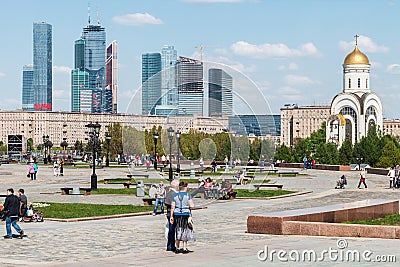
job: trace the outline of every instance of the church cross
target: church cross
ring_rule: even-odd
[[[360,37],[360,36],[356,34],[354,37],[355,37],[356,43],[355,43],[357,47],[358,43],[358,37]]]

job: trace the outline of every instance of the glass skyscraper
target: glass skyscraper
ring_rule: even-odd
[[[164,45],[161,52],[162,78],[162,86],[161,91],[162,97],[161,104],[164,106],[171,106],[176,107],[178,104],[178,92],[176,84],[176,69],[175,67],[177,59],[177,52],[174,48],[174,46]]]
[[[233,99],[232,94],[233,84],[233,80],[231,76],[221,69],[215,68],[211,68],[209,71],[209,81],[208,85],[209,89],[209,116],[216,116],[227,115],[229,116],[233,114]]]
[[[117,98],[118,90],[118,84],[117,80],[118,76],[118,71],[117,42],[113,41],[107,48],[106,53],[106,83],[105,94],[103,100],[104,112],[111,113],[117,113],[117,106],[118,96]]]
[[[154,115],[156,106],[161,104],[161,53],[147,53],[142,55],[142,114],[144,115],[149,114]]]
[[[52,111],[52,26],[45,22],[33,23],[33,77],[34,99],[34,110],[48,111]]]
[[[102,96],[105,90],[105,70],[106,48],[106,37],[105,28],[98,25],[89,25],[83,29],[82,38],[84,41],[84,70],[88,72],[89,76],[89,87],[92,91],[92,113],[99,113],[103,112],[102,100]]]
[[[34,74],[33,65],[27,65],[23,67],[22,84],[22,109],[28,111],[34,111],[34,95],[33,80]]]
[[[197,60],[192,59],[184,57],[179,57],[176,67],[176,72],[178,84],[178,103],[179,101],[178,110],[179,114],[184,116],[189,115],[203,115],[203,96],[204,92],[203,87],[203,63]]]

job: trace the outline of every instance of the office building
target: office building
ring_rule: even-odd
[[[106,50],[106,75],[105,94],[103,100],[104,112],[109,113],[117,113],[118,93],[118,67],[117,46],[117,42],[113,40]]]
[[[52,26],[44,21],[39,23],[33,23],[33,77],[34,99],[34,109],[37,111],[52,111]]]
[[[161,53],[147,53],[142,55],[142,115],[155,115],[155,107],[161,104]]]
[[[261,137],[269,135],[272,136],[281,136],[281,120],[280,115],[236,115],[229,117],[229,132],[236,135],[244,135],[248,136],[252,135],[257,137]]]
[[[176,69],[178,92],[178,109],[179,115],[183,116],[194,115],[203,115],[203,97],[204,93],[203,84],[203,63],[197,60],[184,57],[179,57],[176,65]]]
[[[22,82],[22,109],[26,111],[34,111],[34,89],[33,84],[34,74],[33,65],[26,65],[23,67]]]
[[[177,59],[177,52],[174,48],[174,46],[165,45],[162,49],[161,54],[161,62],[162,72],[161,76],[162,80],[161,95],[162,93],[161,105],[166,106],[171,106],[172,111],[173,109],[174,111],[178,104],[178,90],[176,84],[176,69],[175,67]]]
[[[222,69],[212,68],[209,71],[209,83],[208,81],[209,94],[208,98],[209,102],[209,116],[231,116],[233,113],[233,96],[232,98],[233,81],[232,77]]]

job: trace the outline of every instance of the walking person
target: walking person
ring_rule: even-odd
[[[59,167],[60,172],[59,175],[62,176],[63,176],[64,164],[64,160],[62,159],[60,163],[60,169]]]
[[[36,180],[37,176],[38,169],[38,165],[36,161],[35,160],[33,165],[34,167],[34,180]]]
[[[193,225],[191,219],[191,210],[194,206],[193,200],[191,195],[187,193],[187,186],[188,184],[184,182],[180,182],[179,187],[179,193],[174,194],[172,203],[171,208],[170,217],[171,215],[170,222],[175,224],[175,238],[176,254],[181,253],[185,254],[190,252],[187,247],[187,241],[195,241],[195,234],[193,230]],[[182,249],[180,249],[180,242],[182,242]]]
[[[28,170],[29,178],[30,176],[31,180],[34,180],[34,164],[32,161],[29,165]]]
[[[161,207],[161,214],[164,214],[164,200],[166,192],[165,189],[164,185],[162,181],[160,181],[158,188],[157,186],[156,195],[156,200],[154,208],[153,215],[154,217],[157,213],[157,211],[159,204]]]
[[[167,251],[171,251],[174,252],[176,251],[175,242],[175,224],[171,223],[171,210],[172,200],[175,193],[179,192],[179,183],[177,180],[173,180],[171,183],[169,191],[166,194],[165,199],[165,203],[167,210],[166,217],[167,215],[168,231]]]
[[[389,188],[394,188],[395,182],[395,170],[392,168],[391,167],[387,175],[389,178]]]
[[[11,226],[19,233],[20,238],[24,237],[24,232],[17,223],[19,211],[20,209],[20,202],[19,198],[15,195],[14,196],[14,191],[12,188],[8,188],[10,189],[7,189],[7,196],[5,200],[4,206],[4,210],[6,213],[6,232],[7,234],[3,237],[6,239],[11,239],[13,238]]]
[[[365,181],[366,179],[366,171],[363,167],[360,172],[360,178],[359,183],[357,188],[360,189],[361,184],[364,184],[364,187],[367,188],[367,185]]]
[[[27,203],[27,198],[25,194],[24,193],[24,189],[19,189],[17,193],[18,198],[20,202],[19,217],[20,217],[19,221],[22,221],[23,217],[25,217],[28,209]]]
[[[58,176],[59,167],[57,161],[58,160],[55,160],[53,166],[53,168],[54,176]]]

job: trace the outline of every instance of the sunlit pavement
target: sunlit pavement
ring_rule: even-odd
[[[0,259],[0,266],[36,265],[41,266],[153,266],[159,264],[166,266],[226,266],[273,266],[285,264],[289,266],[326,266],[345,265],[394,266],[394,263],[376,263],[377,260],[392,260],[392,254],[400,261],[399,241],[378,239],[259,235],[246,234],[246,219],[249,214],[262,213],[287,209],[294,209],[350,202],[365,199],[399,199],[400,190],[389,189],[387,176],[367,175],[368,189],[357,189],[358,177],[357,172],[334,172],[314,170],[301,171],[310,175],[294,177],[265,177],[273,182],[282,183],[287,190],[312,191],[308,194],[280,199],[256,200],[213,201],[195,198],[196,205],[207,205],[207,209],[193,211],[197,241],[188,244],[193,253],[176,255],[165,250],[166,241],[164,237],[165,215],[145,216],[71,223],[46,221],[42,223],[19,223],[28,235],[25,239],[1,240],[3,253]],[[26,177],[27,165],[1,165],[0,170],[0,192],[5,192],[8,187],[25,189],[29,201],[78,202],[82,203],[141,204],[141,198],[134,196],[103,196],[99,195],[81,196],[66,196],[59,193],[61,187],[68,186],[89,187],[91,170],[87,169],[66,169],[64,177],[53,177],[51,167],[40,167],[37,181],[31,181]],[[97,171],[100,180],[107,177],[125,177],[130,170],[124,169],[101,169]],[[335,190],[335,181],[344,173],[348,180],[348,187],[343,190]],[[295,258],[305,250],[313,250],[316,254],[316,260]],[[355,263],[344,255],[349,250],[354,250],[361,255],[360,261]],[[280,258],[274,253],[266,259],[264,251],[267,245],[268,252],[282,250]],[[337,241],[347,242],[347,248],[339,249]],[[99,187],[121,187],[123,185],[99,185]],[[151,178],[157,177],[157,173],[149,172]],[[331,251],[331,255],[324,253],[324,250]],[[2,225],[5,234],[4,221]],[[233,175],[226,174],[225,178]]]

